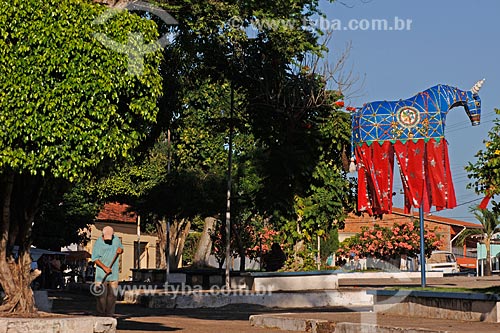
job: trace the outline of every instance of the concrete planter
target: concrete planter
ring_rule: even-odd
[[[467,321],[494,322],[500,322],[500,313],[499,309],[500,299],[497,295],[485,294],[476,294],[453,292],[410,291],[384,290],[371,290],[366,293],[374,295],[374,311],[389,314],[404,315],[416,317],[447,319]]]
[[[211,291],[204,291],[157,293],[151,294],[126,291],[124,300],[133,303],[138,303],[150,308],[218,308],[233,304],[251,304],[263,306],[271,308],[305,308],[328,307],[342,306],[343,307],[362,307],[371,306],[373,301],[373,296],[366,294],[364,290],[356,291],[346,291],[332,290],[301,292],[264,292],[242,291],[213,290]]]

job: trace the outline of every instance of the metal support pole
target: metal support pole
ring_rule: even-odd
[[[422,203],[419,209],[420,231],[420,255],[421,277],[421,285],[422,287],[426,287],[426,266],[425,249],[424,228],[424,218],[423,203]]]
[[[225,259],[226,263],[225,274],[225,285],[227,289],[231,289],[230,282],[230,275],[231,253],[230,245],[231,235],[231,198],[232,176],[232,155],[233,123],[234,95],[233,83],[231,81],[230,96],[230,123],[228,145],[228,151],[227,190],[227,197],[226,220],[226,224],[225,228],[226,232],[226,254]]]
[[[166,223],[166,241],[165,239],[166,245],[165,253],[166,261],[166,265],[165,286],[168,287],[170,270],[170,217],[168,217]],[[170,174],[171,166],[171,133],[170,129],[171,128],[167,129],[167,143],[168,155],[167,170],[167,174]]]
[[[321,268],[321,259],[320,255],[321,247],[320,237],[321,236],[317,235],[317,249],[318,253],[317,254],[317,270],[319,271]]]
[[[170,269],[170,219],[167,219],[166,226],[166,273],[166,279],[165,284],[168,288]]]
[[[141,234],[140,229],[140,216],[138,216],[137,219],[137,249],[136,253],[137,257],[137,269],[139,269],[141,268],[140,264],[141,246],[140,238]]]

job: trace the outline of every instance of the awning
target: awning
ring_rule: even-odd
[[[52,255],[67,255],[67,253],[65,252],[52,251],[38,248],[37,248],[33,246],[30,249],[30,254],[31,258],[33,261],[37,261],[41,256],[45,254]],[[19,247],[18,246],[14,246],[13,251],[13,253],[17,256],[18,249]]]
[[[85,251],[66,251],[62,253],[68,254],[67,255],[66,260],[68,262],[76,261],[80,261],[85,260],[91,258],[91,254],[89,252]]]

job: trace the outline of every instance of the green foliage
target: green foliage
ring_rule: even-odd
[[[349,180],[346,173],[343,169],[343,159],[344,149],[348,146],[350,131],[349,122],[346,114],[334,111],[316,120],[316,126],[318,130],[316,141],[317,149],[309,152],[312,154],[316,153],[318,157],[309,163],[316,163],[308,181],[305,182],[306,186],[301,191],[302,195],[296,194],[294,202],[294,215],[289,218],[284,217],[286,233],[289,237],[290,241],[302,239],[312,242],[316,236],[324,236],[331,228],[342,227],[347,213],[352,210],[355,201],[353,188],[354,184]]]
[[[497,232],[500,225],[500,204],[494,201],[492,203],[493,206],[491,210],[485,209],[475,209],[474,214],[476,218],[481,224],[483,226],[483,230],[475,229],[476,233],[479,234],[482,232],[491,239],[492,236]]]
[[[328,256],[336,252],[339,247],[338,231],[339,230],[335,228],[330,230],[321,241],[321,247],[320,251],[321,257],[322,260],[326,260]]]
[[[469,178],[473,179],[472,183],[468,184],[468,188],[472,188],[479,194],[486,194],[492,196],[500,193],[500,120],[496,118],[495,124],[488,134],[488,140],[485,141],[485,150],[480,149],[476,155],[477,160],[473,163],[469,163],[465,168],[469,173]],[[500,114],[500,109],[495,109],[496,115]]]
[[[216,83],[209,80],[204,81],[200,80],[196,90],[186,93],[186,97],[182,101],[186,108],[181,117],[176,123],[177,128],[175,148],[176,165],[181,169],[187,170],[198,169],[208,172],[221,174],[224,178],[227,167],[227,150],[225,146],[229,129],[229,106],[230,88],[227,82]]]
[[[288,253],[287,259],[283,268],[279,271],[314,271],[318,270],[317,261],[316,263],[317,250],[310,248],[305,248],[295,253]]]
[[[95,33],[102,33],[118,43],[126,44],[132,34],[141,33],[146,44],[153,43],[159,38],[155,23],[123,10],[102,24],[94,24],[96,19],[103,15],[106,8],[82,0],[14,1],[0,1],[0,121],[3,127],[0,136],[0,173],[3,182],[14,173],[15,180],[14,193],[22,194],[11,197],[11,228],[20,230],[19,234],[12,233],[10,243],[29,244],[23,224],[32,225],[31,211],[40,211],[34,218],[33,241],[38,246],[54,248],[85,240],[78,234],[78,230],[94,220],[100,203],[93,188],[80,182],[75,188],[68,184],[105,170],[108,165],[128,156],[148,134],[156,120],[158,109],[156,104],[161,92],[161,80],[158,69],[162,55],[158,52],[145,55],[141,73],[132,76],[128,73],[130,62],[128,55],[111,50],[96,39]],[[27,193],[42,193],[40,205],[37,197]],[[9,199],[2,194],[1,200]]]
[[[158,2],[179,20],[176,40],[164,50],[166,62],[161,66],[166,78],[164,90],[170,92],[172,97],[161,100],[163,107],[175,110],[165,122],[174,135],[176,168],[196,170],[200,175],[207,174],[223,177],[226,165],[228,128],[234,126],[233,187],[232,216],[238,230],[242,231],[250,216],[274,217],[271,222],[278,228],[299,218],[295,204],[297,198],[301,198],[307,211],[304,227],[305,233],[314,234],[318,228],[326,230],[343,220],[346,211],[351,208],[352,193],[350,183],[341,169],[342,154],[349,144],[350,132],[348,115],[334,111],[333,102],[342,96],[334,92],[326,92],[326,85],[322,77],[300,65],[308,56],[320,54],[323,49],[318,43],[318,32],[303,25],[304,20],[319,13],[318,2],[297,0],[274,3],[238,3],[226,1],[196,2],[183,0],[174,3],[163,1]],[[249,39],[244,30],[257,21],[255,38]],[[235,93],[234,115],[229,119],[231,86]],[[233,25],[235,16],[240,19],[242,28]]]
[[[98,181],[89,183],[89,191],[95,191],[97,195],[100,199],[112,199],[131,198],[135,200],[146,194],[167,178],[168,158],[168,148],[164,135],[158,141],[148,152],[137,156],[133,159],[129,159],[126,163],[117,164],[105,177],[101,177]]]
[[[492,201],[493,206],[492,210],[476,208],[472,210],[476,219],[480,222],[482,228],[475,229],[469,228],[460,234],[458,241],[459,244],[463,244],[466,240],[468,238],[475,235],[482,236],[483,240],[482,241],[483,243],[488,242],[493,238],[494,234],[498,232],[500,227],[500,204],[494,201]]]
[[[141,32],[146,43],[153,42],[157,39],[156,25],[124,10],[104,24],[96,25],[91,23],[104,12],[104,8],[81,0],[50,0],[46,1],[26,0],[13,0],[0,2],[0,121],[3,127],[0,133],[0,169],[10,168],[19,172],[26,171],[34,175],[50,175],[71,180],[79,179],[93,170],[104,160],[127,156],[146,135],[157,114],[156,101],[160,94],[161,80],[157,70],[161,56],[158,52],[146,55],[142,75],[132,76],[127,74],[128,56],[108,49],[94,38],[94,33],[100,32],[119,43],[125,43],[130,33]]]
[[[485,245],[486,251],[486,262],[484,274],[487,276],[491,276],[491,242],[495,234],[499,231],[500,225],[500,204],[494,201],[492,210],[477,208],[472,209],[476,218],[481,223],[482,229],[466,229],[460,236],[458,240],[459,244],[463,244],[468,237],[476,235],[477,236],[481,236],[481,243]]]
[[[67,191],[61,191],[66,186],[52,186],[45,190],[43,203],[33,225],[33,244],[37,247],[59,251],[61,247],[67,246],[71,244],[85,244],[88,240],[85,233],[81,233],[80,230],[86,228],[94,219],[100,208],[95,199],[90,197],[85,189],[80,186],[76,186]]]
[[[183,264],[184,265],[190,265],[193,261],[194,256],[196,252],[197,246],[201,236],[201,232],[192,232],[190,233],[189,233],[185,241],[182,258]]]

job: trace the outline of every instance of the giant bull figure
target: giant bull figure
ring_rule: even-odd
[[[374,214],[390,213],[392,209],[392,191],[394,160],[394,154],[399,164],[405,196],[405,211],[422,205],[427,213],[431,206],[435,206],[437,210],[456,207],[456,202],[449,163],[447,146],[444,134],[447,113],[454,107],[462,105],[474,126],[480,123],[481,103],[478,93],[485,79],[475,84],[471,90],[465,91],[446,85],[440,84],[430,88],[406,100],[392,101],[380,101],[368,103],[356,111],[352,113],[352,144],[358,167],[358,210]]]

